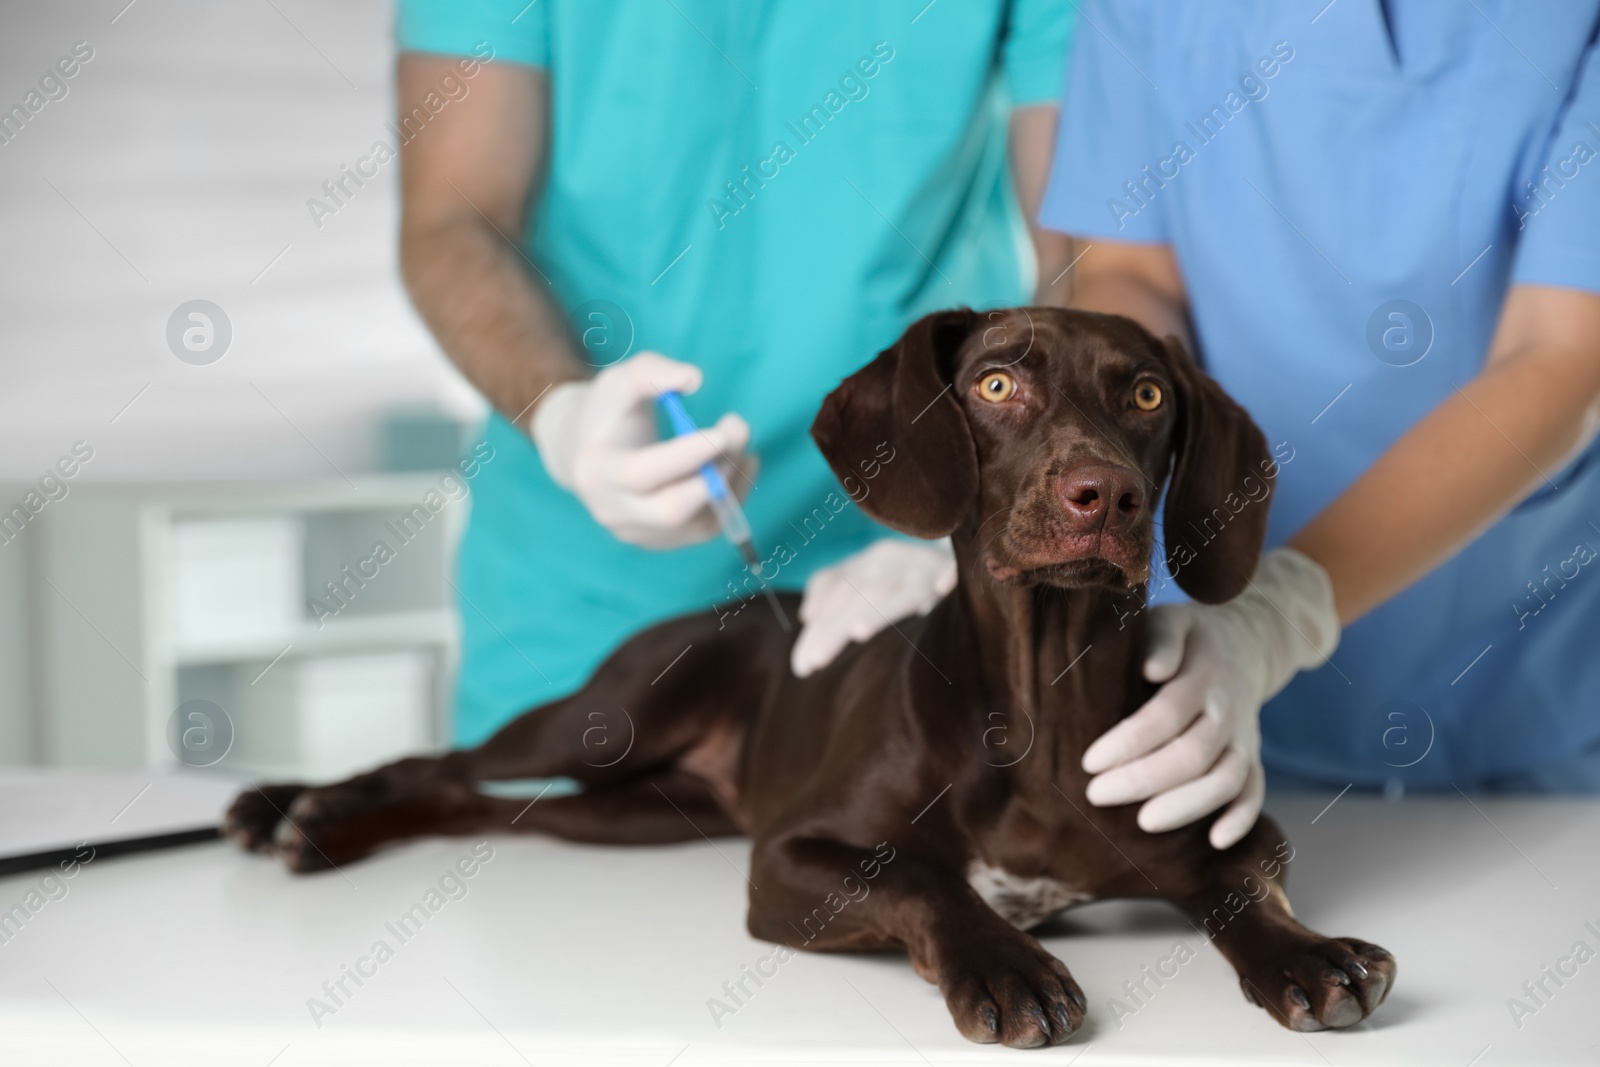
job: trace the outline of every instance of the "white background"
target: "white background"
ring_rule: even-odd
[[[10,108],[79,40],[94,47],[94,56],[0,153],[0,507],[7,508],[79,439],[96,452],[74,481],[328,477],[371,469],[377,461],[374,418],[383,409],[425,404],[467,421],[481,411],[480,401],[439,352],[410,307],[400,284],[396,259],[398,164],[391,162],[318,230],[305,203],[341,168],[371,151],[392,111],[392,35],[390,6],[378,0],[212,0],[56,0],[0,6],[0,108]],[[29,538],[0,547],[0,763],[26,761],[32,755]],[[204,367],[179,362],[165,345],[166,320],[176,306],[197,297],[220,304],[233,324],[232,346],[220,361]]]

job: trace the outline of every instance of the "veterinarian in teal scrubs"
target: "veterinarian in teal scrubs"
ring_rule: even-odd
[[[1234,3],[1083,0],[1083,20],[1097,28],[1076,41],[1043,223],[1091,243],[1077,271],[1079,305],[1134,313],[1158,330],[1191,335],[1211,373],[1259,422],[1281,461],[1268,545],[1291,545],[1325,575],[1248,607],[1252,640],[1199,642],[1220,608],[1189,614],[1165,671],[1270,678],[1255,694],[1195,694],[1123,731],[1100,752],[1097,804],[1157,797],[1149,828],[1187,821],[1240,796],[1250,819],[1260,798],[1254,746],[1278,779],[1324,787],[1600,790],[1600,458],[1593,440],[1600,374],[1600,0],[1435,2],[1431,0],[1252,0]],[[1317,620],[1325,611],[1342,639],[1327,665],[1299,676],[1256,718],[1255,709],[1294,673],[1260,664],[1261,649],[1293,646],[1295,619]]]
[[[1043,190],[1054,112],[1020,143],[1017,116],[1054,107],[1073,18],[1069,0],[402,0],[398,8],[401,110],[443,76],[455,79],[438,114],[406,148],[407,220],[403,249],[408,284],[443,346],[498,409],[485,430],[495,456],[473,481],[472,512],[456,575],[464,636],[455,719],[455,741],[472,745],[528,706],[565,694],[629,633],[660,619],[745,595],[737,556],[700,517],[690,538],[609,468],[628,467],[646,385],[681,384],[687,391],[701,376],[652,357],[606,376],[646,351],[703,370],[703,382],[685,403],[723,456],[740,469],[756,545],[765,557],[785,542],[795,559],[774,580],[798,589],[809,574],[886,536],[864,518],[822,462],[807,429],[826,391],[932,308],[1024,303],[1034,265],[1011,183]],[[520,166],[525,153],[539,157],[534,201],[523,218],[492,205],[500,190],[477,182],[480,170]],[[588,374],[522,371],[564,331]],[[497,111],[512,164],[458,129]],[[616,418],[628,424],[604,444],[586,449],[584,423]],[[507,78],[540,93],[538,106],[511,98],[499,87]],[[678,469],[673,492],[695,490],[698,459]],[[545,300],[566,318],[565,331],[541,320],[534,304]],[[540,426],[540,405],[578,396]],[[470,78],[449,57],[476,57]]]

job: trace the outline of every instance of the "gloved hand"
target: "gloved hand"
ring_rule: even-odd
[[[744,420],[731,412],[698,433],[659,440],[655,408],[659,394],[670,389],[689,394],[698,389],[703,377],[698,367],[643,351],[604,369],[592,380],[565,382],[550,388],[529,419],[531,435],[547,471],[556,483],[574,492],[594,518],[622,541],[653,549],[674,548],[710,539],[719,532],[699,468],[708,461],[718,461],[730,486],[741,499],[750,487],[756,462],[744,452],[751,434]]]
[[[1228,804],[1209,832],[1212,846],[1223,850],[1245,837],[1259,814],[1264,793],[1264,774],[1260,759],[1259,710],[1301,670],[1321,666],[1338,645],[1340,628],[1329,577],[1320,565],[1296,550],[1282,546],[1263,555],[1251,585],[1235,599],[1223,605],[1171,604],[1152,608],[1144,677],[1164,684],[1144,706],[1096,740],[1083,755],[1082,768],[1093,775],[1086,794],[1093,805],[1108,806],[1145,800],[1137,818],[1142,829],[1155,833],[1188,824]]]
[[[815,572],[807,582],[800,611],[802,630],[791,651],[791,668],[796,676],[804,677],[828,665],[850,641],[863,642],[896,620],[927,612],[956,585],[957,569],[949,539],[923,543],[886,538],[830,567]]]

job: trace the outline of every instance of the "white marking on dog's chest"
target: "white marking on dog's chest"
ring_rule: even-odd
[[[1089,900],[1092,896],[1049,877],[1022,877],[975,859],[968,868],[968,880],[973,889],[998,914],[1009,923],[1024,930],[1036,925],[1063,908]]]

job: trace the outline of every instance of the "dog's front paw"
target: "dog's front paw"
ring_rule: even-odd
[[[1081,1027],[1087,1007],[1083,992],[1064,965],[1030,938],[1019,935],[1000,939],[943,968],[939,982],[956,1025],[965,1038],[982,1043],[1000,1042],[1010,1047],[1025,1048],[1061,1044]]]
[[[1394,983],[1398,967],[1392,954],[1379,946],[1348,937],[1319,941],[1283,963],[1278,971],[1243,977],[1240,984],[1247,998],[1266,1009],[1282,1024],[1299,1032],[1351,1026],[1365,1018],[1382,1003]]]
[[[307,787],[299,784],[281,784],[252,787],[242,792],[234,801],[224,816],[222,830],[224,836],[248,851],[269,852],[273,850],[276,831],[285,814],[295,800]]]

